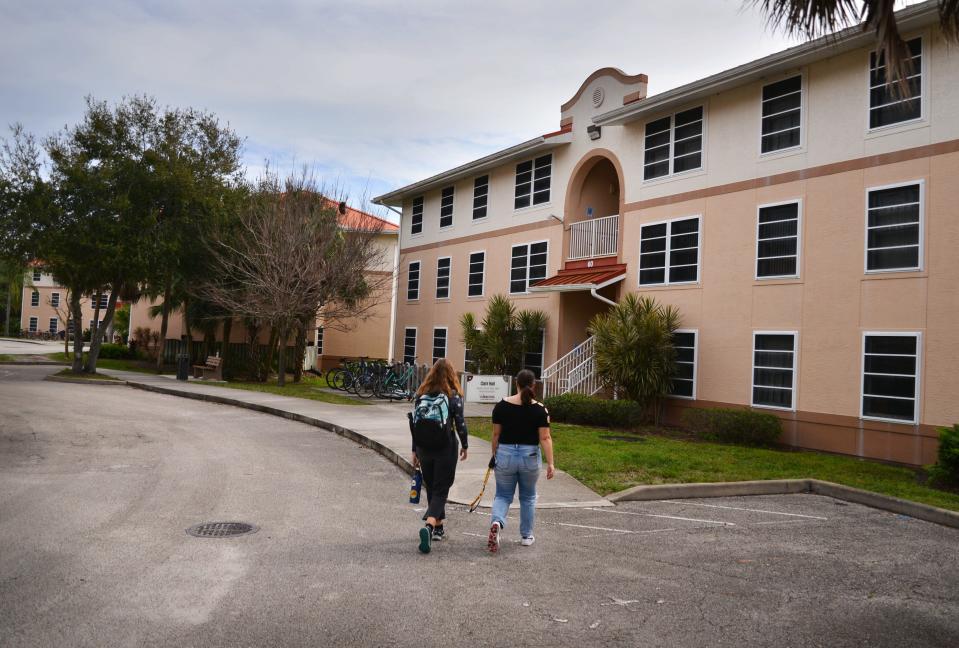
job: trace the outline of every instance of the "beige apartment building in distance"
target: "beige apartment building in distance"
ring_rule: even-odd
[[[755,407],[780,415],[790,445],[912,464],[935,462],[936,426],[959,422],[959,92],[959,52],[947,46],[938,30],[935,1],[900,10],[898,21],[912,53],[911,99],[900,100],[885,87],[885,67],[873,52],[874,36],[855,27],[649,97],[646,78],[606,67],[591,74],[561,109],[560,129],[378,197],[375,201],[401,209],[399,282],[393,355],[425,362],[445,355],[461,368],[467,359],[458,324],[465,311],[481,315],[491,294],[508,294],[520,308],[542,309],[550,315],[541,354],[531,354],[526,363],[540,373],[547,393],[597,391],[587,321],[632,291],[678,307],[683,325],[676,338],[680,368],[666,414],[675,423],[685,407]]]
[[[52,275],[44,271],[42,265],[34,264],[25,274],[23,288],[20,326],[22,335],[29,337],[38,337],[45,334],[52,336],[62,336],[68,333],[69,317],[69,291],[57,283]],[[93,297],[85,296],[80,299],[83,316],[83,330],[92,329],[96,310]],[[101,297],[100,320],[103,320],[110,294],[105,292]]]

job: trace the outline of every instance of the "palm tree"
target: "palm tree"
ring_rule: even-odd
[[[490,300],[482,323],[478,325],[475,316],[467,311],[460,319],[462,340],[471,353],[480,374],[513,374],[523,366],[525,353],[537,344],[549,318],[544,312],[524,310],[517,312],[513,303],[504,295],[493,295]]]
[[[899,32],[895,12],[896,0],[748,0],[748,4],[760,7],[770,25],[784,29],[787,33],[812,38],[861,22],[863,32],[875,32],[877,40],[877,54],[887,62],[887,84],[902,96],[909,96],[909,89],[906,80],[910,73],[911,61],[907,46]],[[938,0],[939,26],[944,36],[954,42],[959,42],[959,0]]]
[[[670,391],[672,379],[675,373],[675,354],[672,337],[679,325],[679,314],[675,307],[661,305],[648,296],[638,297],[633,293],[627,293],[623,300],[607,312],[594,317],[588,327],[595,340],[595,368],[607,387],[613,388],[628,399],[636,401],[646,406],[655,405],[659,398]],[[655,410],[658,419],[658,406]]]

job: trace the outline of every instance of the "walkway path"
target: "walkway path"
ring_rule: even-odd
[[[165,376],[105,369],[99,369],[104,373],[124,379],[132,386],[153,391],[244,407],[282,416],[332,430],[375,449],[405,470],[410,471],[411,446],[409,429],[405,416],[407,405],[378,403],[361,406],[340,405],[286,396],[228,388],[195,381],[184,382]],[[538,508],[546,508],[610,506],[609,502],[563,471],[557,470],[553,480],[540,479]],[[488,441],[471,436],[468,460],[458,465],[456,482],[449,497],[454,503],[467,504],[479,493],[491,451]],[[495,489],[492,476],[480,505],[489,508]],[[486,408],[471,406],[467,414],[475,415],[486,412]]]

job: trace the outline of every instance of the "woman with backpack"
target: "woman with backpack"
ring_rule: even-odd
[[[492,522],[488,538],[488,550],[493,553],[497,552],[500,544],[500,531],[505,528],[507,514],[518,485],[520,505],[520,530],[522,546],[531,546],[535,540],[533,532],[537,494],[536,485],[543,461],[540,450],[545,454],[547,464],[546,473],[547,479],[552,479],[555,473],[549,415],[544,405],[534,400],[535,374],[524,368],[515,378],[519,392],[515,395],[505,398],[495,405],[492,414],[493,429],[491,442],[493,457],[489,464],[495,468],[496,491],[492,508]]]
[[[418,389],[410,419],[413,438],[413,465],[420,468],[426,489],[428,506],[425,518],[425,525],[419,532],[419,550],[423,553],[430,553],[432,542],[445,539],[445,505],[455,476],[457,453],[461,462],[467,458],[468,436],[464,415],[463,392],[454,369],[448,360],[442,358],[437,360]],[[458,449],[457,436],[463,448]],[[456,435],[452,434],[455,425]]]

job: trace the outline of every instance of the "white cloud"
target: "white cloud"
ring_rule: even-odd
[[[378,194],[557,127],[560,106],[592,70],[609,65],[650,76],[650,95],[789,46],[785,37],[768,32],[758,11],[735,0],[648,2],[541,0],[469,2],[353,0],[349,3],[305,0],[188,2],[100,0],[72,3],[38,1],[0,4],[4,38],[0,43],[0,123],[19,121],[35,132],[46,133],[79,118],[85,94],[107,99],[148,92],[162,103],[210,109],[247,138],[247,163],[256,168],[266,155],[283,164],[312,164],[350,188],[352,193]]]

